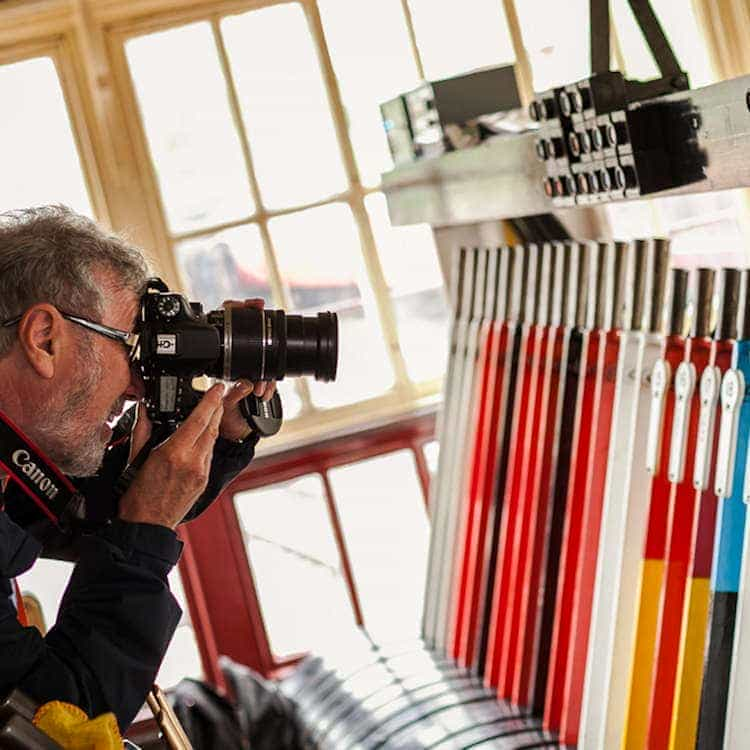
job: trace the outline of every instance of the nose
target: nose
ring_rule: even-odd
[[[145,385],[138,369],[133,363],[130,368],[130,382],[124,396],[127,400],[136,401],[141,401],[145,396]]]

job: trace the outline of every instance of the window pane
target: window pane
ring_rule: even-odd
[[[429,531],[423,498],[411,451],[404,450],[332,470],[329,474],[347,543],[367,629],[376,639],[401,638],[418,634],[421,614]]]
[[[175,245],[176,257],[191,300],[203,302],[205,311],[221,308],[225,300],[243,300],[256,297],[263,298],[269,308],[274,307],[259,228],[254,224],[234,228],[210,235],[181,242]],[[301,401],[291,381],[286,381],[278,384],[283,403],[285,420],[290,420],[300,413]]]
[[[203,669],[195,634],[190,619],[187,602],[178,568],[174,568],[169,574],[169,582],[171,590],[182,610],[182,616],[156,678],[156,683],[165,688],[177,685],[181,679],[188,677],[199,679],[203,679]]]
[[[341,567],[340,558],[329,521],[322,481],[319,475],[308,475],[291,481],[236,494],[234,498],[235,508],[241,523],[272,651],[281,656],[313,649],[327,649],[335,646],[338,632],[351,629],[354,623],[353,613]]]
[[[611,204],[607,209],[613,236],[627,240],[645,236],[663,235],[671,238],[671,250],[674,256],[679,256],[681,265],[693,266],[702,264],[712,266],[726,265],[745,266],[749,260],[742,228],[742,216],[745,201],[744,190],[739,189],[730,191],[658,198],[647,201]]]
[[[268,8],[225,19],[222,28],[238,90],[264,203],[272,207],[296,205],[317,200],[343,190],[347,187],[316,54],[302,8],[295,3]]]
[[[687,71],[693,88],[707,85],[715,80],[711,67],[704,39],[696,21],[691,3],[680,0],[651,0],[653,8],[683,69]],[[659,77],[658,69],[645,41],[627,0],[613,0],[613,20],[616,25],[628,76],[637,79],[644,80]]]
[[[439,443],[437,440],[433,440],[423,445],[423,450],[425,458],[430,474],[431,480],[434,480],[436,476],[438,466],[439,450]]]
[[[23,593],[30,592],[39,600],[46,625],[49,630],[56,621],[59,607],[63,594],[73,570],[73,564],[69,562],[39,558],[33,567],[17,579],[19,587]]]
[[[53,203],[62,203],[82,214],[93,217],[85,182],[63,96],[53,61],[48,58],[39,58],[0,67],[0,99],[3,103],[0,125],[0,163],[3,167],[0,182],[0,211]]]
[[[365,201],[370,215],[380,258],[395,308],[400,342],[410,377],[417,383],[443,375],[447,359],[448,329],[448,314],[443,281],[432,231],[428,225],[392,227],[387,212],[385,197],[381,194],[371,194]]]
[[[192,239],[176,244],[175,249],[179,267],[191,298],[202,302],[205,310],[218,309],[225,300],[242,300],[254,297],[262,297],[270,307],[272,294],[264,257],[261,236],[257,225],[248,225],[230,229],[214,234]]]
[[[427,78],[431,80],[449,77],[481,67],[513,62],[515,58],[512,43],[500,0],[464,0],[459,6],[453,3],[430,0],[409,0],[418,44]]]
[[[531,64],[535,92],[580,80],[590,75],[589,4],[586,0],[568,0],[564,2],[550,2],[546,0],[524,0],[516,4],[523,39]]]
[[[295,312],[314,316],[318,311],[329,310],[337,312],[339,320],[339,362],[337,379],[332,384],[309,380],[313,402],[322,407],[338,406],[381,394],[393,384],[393,375],[378,320],[372,293],[367,282],[360,245],[350,208],[337,204],[301,212],[271,220],[270,231],[278,255],[281,272],[288,287]]]
[[[378,184],[381,173],[390,170],[393,166],[379,110],[379,104],[415,87],[418,82],[418,75],[409,40],[404,16],[400,0],[380,0],[376,3],[347,0],[322,0],[319,4],[327,41],[341,90],[354,149],[363,182],[367,184]]]
[[[203,671],[195,636],[190,620],[185,596],[178,569],[174,568],[169,575],[170,587],[183,611],[182,617],[165,656],[156,681],[164,688],[175,686],[183,677],[202,678]],[[60,603],[73,569],[73,563],[39,558],[31,569],[18,578],[19,586],[24,593],[29,592],[35,595],[40,603],[47,628],[51,628],[56,621]]]
[[[747,247],[740,222],[746,198],[745,191],[739,190],[661,198],[656,201],[664,231],[672,240],[671,250],[674,254],[693,259],[696,264],[745,266],[748,260]]]
[[[226,87],[210,27],[206,22],[138,38],[127,42],[126,50],[150,148],[161,190],[168,223],[173,232],[179,232],[249,216],[255,209],[243,160],[239,137],[233,125],[226,94]]]

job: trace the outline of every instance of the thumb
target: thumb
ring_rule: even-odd
[[[134,427],[131,436],[130,451],[128,460],[128,464],[136,457],[151,435],[152,424],[142,403],[137,404],[137,415]]]

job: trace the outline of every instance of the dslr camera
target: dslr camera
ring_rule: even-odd
[[[228,380],[247,379],[254,382],[280,380],[288,376],[310,375],[321,381],[332,381],[336,376],[338,353],[338,323],[336,313],[320,312],[315,316],[287,315],[284,311],[237,307],[204,312],[201,303],[190,302],[182,295],[171,291],[161,279],[154,278],[149,281],[141,302],[137,332],[140,336],[133,361],[145,384],[145,405],[152,423],[170,432],[191,412],[203,394],[194,388],[193,381],[202,376]],[[281,419],[280,402],[277,394],[268,405],[248,396],[241,405],[244,415],[255,428],[264,417]]]

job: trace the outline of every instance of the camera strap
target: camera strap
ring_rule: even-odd
[[[60,528],[66,527],[70,519],[81,514],[85,500],[75,487],[42,452],[7,416],[0,411],[0,467],[20,488],[32,501],[44,515]]]

